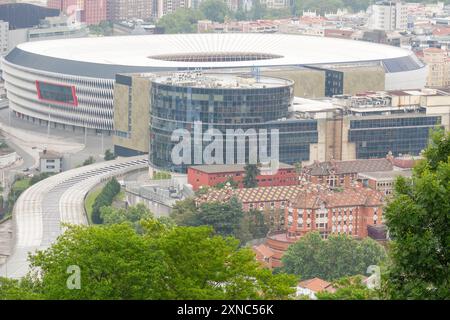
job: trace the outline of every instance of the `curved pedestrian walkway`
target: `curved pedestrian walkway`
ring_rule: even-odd
[[[94,164],[70,170],[50,177],[35,184],[23,192],[14,206],[13,217],[15,244],[11,255],[4,265],[0,266],[0,276],[5,276],[11,278],[20,278],[26,275],[29,269],[27,258],[29,253],[48,248],[62,232],[62,223],[81,224],[88,224],[84,206],[84,199],[89,190],[99,183],[115,176],[119,176],[131,171],[147,167],[147,156],[136,156],[138,157],[123,158]]]

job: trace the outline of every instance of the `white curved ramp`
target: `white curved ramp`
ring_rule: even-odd
[[[33,185],[21,194],[14,207],[13,214],[15,246],[5,264],[0,267],[0,276],[12,278],[21,278],[29,271],[28,254],[48,248],[62,232],[62,223],[79,224],[88,224],[84,208],[84,199],[89,190],[99,183],[112,177],[121,175],[128,172],[146,167],[148,163],[146,155],[136,157],[122,158],[110,161],[98,163],[74,169],[52,176]]]

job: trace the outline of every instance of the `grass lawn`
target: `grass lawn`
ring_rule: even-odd
[[[15,181],[15,182],[12,187],[13,190],[17,190],[17,191],[21,190],[22,191],[28,188],[30,184],[30,178],[26,178],[19,180]]]
[[[87,194],[85,201],[85,207],[88,219],[89,224],[92,224],[92,208],[95,201],[95,200],[101,192],[103,187],[102,185],[101,185],[97,187]]]

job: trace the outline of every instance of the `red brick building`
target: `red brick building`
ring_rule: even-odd
[[[267,237],[265,245],[269,247],[273,252],[271,259],[271,263],[273,267],[281,266],[281,257],[287,249],[289,245],[295,242],[302,236],[311,231],[318,231],[325,239],[331,234],[344,234],[358,238],[364,238],[368,236],[368,227],[382,225],[382,209],[383,201],[381,193],[374,190],[358,186],[345,188],[341,191],[324,191],[316,187],[310,187],[304,192],[300,193],[297,197],[290,200],[285,210],[285,224],[286,232],[280,233],[272,234]]]
[[[82,22],[83,22],[89,25],[96,25],[103,21],[107,21],[107,5],[106,0],[84,0],[84,8],[82,12]]]
[[[369,227],[382,225],[382,217],[383,195],[378,191],[363,187],[359,184],[353,183],[350,187],[334,190],[324,185],[305,182],[301,185],[289,186],[266,187],[239,189],[226,188],[218,190],[212,190],[207,193],[196,198],[196,205],[206,202],[218,201],[223,202],[227,201],[232,197],[236,197],[242,202],[244,211],[257,210],[274,214],[280,212],[282,221],[276,224],[278,228],[268,235],[264,244],[253,248],[259,260],[268,267],[276,267],[281,266],[281,259],[288,246],[296,241],[308,232],[317,231],[325,238],[332,234],[344,234],[359,238],[368,237]],[[274,215],[274,219],[278,216]]]
[[[313,183],[325,184],[331,187],[349,186],[352,182],[357,180],[358,173],[365,172],[377,172],[392,171],[394,167],[392,163],[393,159],[382,158],[378,159],[363,159],[344,161],[338,161],[334,160],[322,162],[315,162],[312,164],[303,168],[302,173],[302,178]]]
[[[107,0],[47,0],[47,7],[52,8],[59,9],[62,13],[66,14],[70,14],[73,12],[68,12],[68,7],[76,7],[81,13],[81,21],[89,25],[96,25],[103,21],[107,21]]]
[[[47,0],[47,7],[55,9],[59,9],[62,13],[66,13],[68,8],[71,6],[79,6],[80,2],[79,0]],[[78,8],[81,9],[81,7]]]
[[[193,166],[188,168],[188,183],[191,184],[194,190],[198,190],[202,186],[209,186],[211,187],[221,183],[225,183],[231,179],[237,183],[241,189],[243,186],[243,180],[245,176],[245,166],[236,164],[237,165],[205,165]],[[257,177],[258,185],[259,187],[296,185],[299,183],[298,176],[295,170],[294,166],[282,163],[280,163],[278,170],[275,172],[261,168],[260,173]]]

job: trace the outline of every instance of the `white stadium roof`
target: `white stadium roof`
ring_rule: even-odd
[[[173,56],[215,53],[226,55],[233,55],[249,53],[254,55],[261,54],[267,55],[264,59],[253,62],[259,66],[288,65],[307,65],[369,61],[375,61],[410,56],[412,51],[396,47],[365,42],[340,39],[297,35],[273,34],[180,34],[176,35],[155,35],[85,38],[32,42],[20,44],[18,48],[27,53],[73,61],[115,65],[166,68],[227,67],[252,66],[252,61],[204,61],[200,62],[174,61],[168,61],[163,58],[151,58],[157,56]]]

